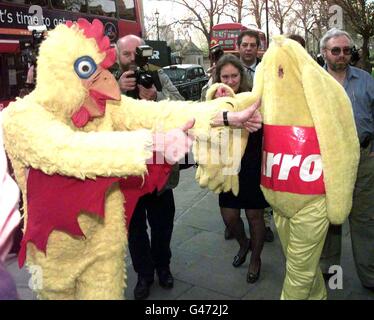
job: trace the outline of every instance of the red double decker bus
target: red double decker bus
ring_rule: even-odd
[[[266,50],[267,46],[267,42],[265,34],[260,30],[256,28],[251,27],[249,28],[239,23],[222,23],[216,25],[212,27],[212,34],[211,41],[210,45],[211,47],[219,43],[221,47],[226,53],[230,53],[238,55],[237,39],[240,33],[245,30],[252,30],[258,32],[260,39],[260,46],[258,52],[259,56],[262,56]]]
[[[118,38],[128,34],[142,35],[143,19],[142,0],[0,0],[0,110],[7,106],[8,103],[17,97],[26,80],[27,72],[30,63],[27,60],[28,53],[33,45],[33,39],[30,27],[35,25],[48,29],[53,29],[57,25],[68,20],[76,21],[78,18],[83,17],[90,21],[96,18],[101,20],[105,27],[105,32],[112,42],[115,42]]]

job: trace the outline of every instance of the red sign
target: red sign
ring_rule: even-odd
[[[311,127],[282,126],[264,125],[263,159],[262,160],[261,185],[268,189],[285,192],[310,195],[325,194],[325,188],[323,178],[322,157],[321,159],[320,150],[315,128]]]

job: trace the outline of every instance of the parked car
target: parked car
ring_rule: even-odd
[[[164,71],[169,77],[173,83],[177,88],[183,97],[187,100],[199,100],[201,96],[201,91],[203,86],[207,83],[209,79],[202,66],[194,64],[181,64],[175,65],[167,66],[163,68]]]

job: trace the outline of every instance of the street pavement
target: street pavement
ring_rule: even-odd
[[[204,189],[199,188],[194,179],[195,169],[191,168],[181,171],[180,182],[174,193],[176,208],[175,222],[171,245],[172,251],[171,270],[175,279],[174,288],[167,290],[160,287],[157,278],[151,288],[151,293],[148,299],[157,300],[279,300],[284,277],[285,263],[280,243],[273,224],[272,228],[275,232],[275,242],[265,244],[262,256],[261,278],[254,284],[247,284],[246,277],[249,260],[249,254],[245,263],[237,269],[232,266],[232,260],[238,250],[237,240],[224,240],[224,225],[219,212],[218,201],[218,196]],[[352,253],[349,231],[349,227],[346,223],[343,227],[342,257],[343,283],[343,289],[328,290],[328,298],[334,300],[374,300],[374,294],[362,287],[356,273]],[[16,282],[19,294],[21,299],[29,300],[36,299],[35,295],[29,288],[29,275],[25,269],[19,270],[14,256],[10,256],[6,262],[6,266],[13,276]],[[127,272],[127,288],[124,296],[129,300],[133,300],[133,289],[138,278],[134,272],[129,254],[126,258]],[[248,225],[243,212],[242,216],[248,233]]]

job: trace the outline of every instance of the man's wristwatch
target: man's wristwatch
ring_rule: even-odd
[[[223,111],[223,122],[225,126],[229,126],[229,122],[227,117],[228,111]]]

